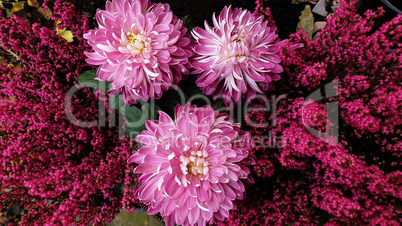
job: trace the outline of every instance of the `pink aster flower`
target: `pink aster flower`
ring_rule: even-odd
[[[163,91],[167,91],[172,84],[177,84],[182,78],[182,74],[188,74],[188,70],[191,66],[188,60],[192,53],[189,47],[190,36],[186,34],[187,29],[183,26],[184,22],[178,19],[172,12],[168,4],[152,4],[147,0],[115,0],[106,2],[106,10],[98,10],[95,16],[100,26],[83,35],[96,52],[85,52],[88,57],[87,62],[94,65],[100,65],[97,72],[97,78],[102,81],[112,82],[112,95],[121,92],[125,104],[133,104],[139,99],[146,101],[150,98],[160,98]]]
[[[245,188],[241,179],[252,181],[247,166],[255,163],[248,153],[250,134],[240,130],[240,125],[232,122],[227,114],[217,112],[210,105],[199,108],[189,103],[184,106],[177,105],[175,109],[175,120],[171,119],[166,113],[160,112],[159,121],[155,120],[146,122],[147,129],[136,137],[136,141],[145,144],[129,158],[128,162],[134,162],[139,164],[135,169],[135,173],[142,174],[139,179],[142,184],[136,193],[140,201],[149,206],[148,214],[155,214],[159,212],[164,218],[168,226],[175,223],[179,225],[204,225],[208,222],[213,222],[215,218],[222,221],[229,216],[228,211],[235,208],[233,201],[237,199],[242,199]]]
[[[276,28],[271,28],[267,26],[268,21],[263,21],[263,16],[258,17],[246,10],[236,8],[233,10],[229,7],[225,7],[218,17],[213,16],[213,21],[214,27],[212,28],[205,21],[205,30],[201,28],[197,27],[191,32],[196,41],[194,49],[196,55],[192,60],[193,67],[196,69],[194,73],[200,73],[196,82],[206,95],[213,95],[216,97],[223,94],[223,100],[227,106],[231,98],[236,104],[242,94],[244,98],[253,98],[257,93],[262,93],[267,90],[271,82],[279,80],[280,76],[276,74],[284,70],[279,64],[281,60],[277,53],[279,52],[279,48],[283,43],[276,40],[278,36],[275,33]]]

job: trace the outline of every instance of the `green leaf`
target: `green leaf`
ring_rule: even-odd
[[[144,122],[146,121],[142,119],[143,112],[138,108],[134,106],[130,106],[124,105],[119,108],[119,110],[124,117],[125,117],[128,122],[133,124],[136,123],[140,123],[140,120],[143,120]]]
[[[123,106],[119,108],[119,110],[123,116],[125,118],[126,118],[127,122],[124,126],[124,129],[126,133],[128,133],[131,139],[135,138],[135,136],[139,135],[145,128],[146,130],[145,123],[146,119],[148,118],[148,112],[145,112],[145,116],[144,114],[141,110],[134,106],[130,106],[124,105]]]
[[[110,108],[114,109],[118,109],[124,105],[124,102],[121,96],[122,95],[116,94],[114,94],[109,96],[109,104]]]
[[[107,83],[100,81],[96,79],[96,72],[95,70],[91,71],[88,70],[78,76],[77,80],[80,85],[86,85],[84,86],[93,88],[94,94],[97,90],[101,90],[106,91],[110,90],[112,83],[108,82]]]
[[[97,80],[94,80],[98,82],[98,84],[95,88],[94,86],[94,93],[97,89],[98,90],[108,91],[110,86],[110,83],[105,83],[101,81]]]
[[[174,110],[177,104],[180,103],[180,96],[176,90],[170,89],[164,93],[160,99],[156,100],[155,101],[159,108],[166,113],[171,117],[174,118]]]
[[[96,76],[96,71],[85,71],[85,72],[79,75],[77,79],[78,83],[82,85],[89,87],[97,88],[99,85],[99,80],[95,80]]]
[[[106,84],[106,91],[110,90],[112,88],[112,84],[113,83],[109,82],[107,83]]]
[[[130,138],[135,138],[135,136],[139,135],[144,130],[146,130],[145,122],[149,119],[155,119],[157,116],[157,111],[160,110],[159,107],[156,106],[152,100],[152,104],[148,103],[144,103],[141,107],[141,111],[138,107],[134,106],[130,106],[124,105],[119,108],[120,112],[127,121],[127,122],[124,126],[124,128],[125,132],[129,134]]]
[[[158,111],[160,111],[160,110],[159,106],[157,106],[155,101],[153,101],[150,103],[148,102],[144,104],[141,108],[142,112],[145,113],[147,112],[148,116],[147,119],[153,120],[158,118],[159,116]]]
[[[188,31],[186,32],[189,34],[191,34],[191,31],[195,25],[193,18],[191,15],[187,15],[181,18],[181,20],[182,20],[186,23],[184,24],[186,28],[187,26]]]
[[[122,194],[124,194],[124,189],[125,185],[123,181],[122,183],[118,184],[116,188],[115,189],[116,192]]]
[[[134,139],[137,135],[140,135],[143,130],[146,130],[146,128],[145,124],[139,125],[131,123],[126,123],[124,126],[124,128],[125,132],[129,134],[130,139]]]
[[[10,10],[6,10],[7,19],[8,17],[9,19],[11,15],[15,13]]]

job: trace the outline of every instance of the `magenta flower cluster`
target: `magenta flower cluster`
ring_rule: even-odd
[[[78,38],[78,44],[71,44],[51,30],[36,24],[30,25],[21,18],[12,15],[10,19],[0,17],[0,46],[17,54],[23,65],[21,71],[7,64],[0,64],[0,99],[8,99],[14,96],[14,102],[0,102],[0,187],[1,193],[0,208],[7,206],[20,206],[26,213],[21,218],[21,224],[66,225],[73,223],[77,225],[87,225],[89,221],[98,224],[111,221],[123,206],[122,200],[123,194],[115,191],[119,184],[124,183],[128,158],[131,153],[129,138],[119,139],[117,129],[96,127],[88,128],[80,128],[71,123],[65,113],[65,97],[68,90],[74,86],[78,74],[90,68],[86,63],[83,53],[88,47],[82,38]],[[97,96],[89,89],[83,89],[75,95],[71,108],[77,118],[84,121],[96,120],[99,116]],[[86,17],[79,15],[72,6],[56,1],[53,16],[60,19],[65,27],[64,22],[82,25],[82,27],[76,26],[72,30],[77,37],[89,28]]]
[[[382,15],[383,9],[376,12],[368,11],[362,16],[358,15],[353,5],[342,1],[342,6],[336,12],[336,16],[328,18],[328,25],[315,40],[309,40],[300,32],[291,36],[289,43],[285,44],[280,53],[284,69],[278,88],[282,94],[286,93],[287,97],[279,102],[275,117],[268,112],[255,110],[248,113],[248,117],[253,123],[263,125],[269,121],[270,125],[263,128],[250,130],[252,137],[252,146],[251,151],[257,159],[253,175],[256,184],[247,191],[248,198],[238,204],[237,210],[231,212],[230,218],[218,225],[233,225],[313,224],[342,225],[354,224],[365,225],[401,225],[400,202],[402,198],[401,143],[401,111],[402,91],[401,87],[402,51],[402,16],[400,15],[382,25],[378,30],[372,31],[373,19]],[[338,80],[337,95],[315,102],[304,97],[334,80]],[[339,143],[333,145],[309,132],[307,128],[324,132],[328,125],[337,125],[339,130]],[[332,120],[327,113],[334,109],[328,107],[330,102],[338,104],[340,114],[338,122]],[[301,42],[305,47],[294,50],[291,45]],[[257,103],[251,107],[265,109],[265,104]],[[268,145],[275,142],[280,144],[274,147]],[[263,139],[270,133],[270,139]],[[275,127],[271,121],[275,121]]]
[[[195,40],[192,44],[183,21],[174,16],[168,4],[152,3],[148,0],[114,0],[106,2],[106,9],[96,12],[97,28],[90,30],[87,17],[79,13],[69,2],[60,0],[45,0],[45,5],[52,5],[52,20],[61,22],[58,26],[72,31],[75,42],[69,43],[53,31],[38,24],[29,24],[17,16],[0,17],[0,48],[17,56],[22,68],[0,63],[0,99],[14,97],[14,101],[0,103],[0,208],[17,204],[27,212],[21,218],[21,224],[65,225],[100,225],[110,222],[121,210],[134,211],[136,206],[145,206],[149,215],[160,214],[168,225],[285,225],[289,224],[368,225],[401,225],[402,180],[401,161],[402,90],[401,86],[402,54],[402,15],[397,16],[373,32],[373,20],[382,14],[384,10],[357,15],[353,2],[341,1],[341,5],[316,40],[308,40],[302,31],[291,35],[289,40],[279,42],[270,10],[259,0],[254,13],[241,9],[224,8],[218,16],[213,15],[213,26],[197,27],[190,32]],[[208,106],[198,107],[189,103],[177,106],[171,116],[160,110],[158,120],[147,120],[143,131],[135,140],[142,145],[132,147],[128,137],[118,138],[118,128],[97,126],[86,128],[72,124],[65,111],[67,106],[77,119],[88,122],[117,112],[106,105],[106,112],[99,112],[99,100],[108,101],[107,93],[121,94],[125,104],[134,105],[139,100],[159,99],[170,88],[177,88],[184,75],[189,74],[192,66],[198,76],[196,84],[205,95],[222,96],[225,104],[237,103],[241,98],[251,99],[258,93],[269,98],[285,94],[275,105],[275,111],[257,100],[251,102],[252,111],[246,113],[246,126],[234,122],[228,115]],[[69,100],[65,94],[76,84],[78,75],[90,69],[97,69],[97,79],[111,83],[111,90],[105,91],[82,88]],[[319,89],[323,98],[315,101],[306,97]],[[339,111],[339,119],[333,119],[328,113]],[[315,135],[312,130],[322,134],[337,133],[324,137]],[[334,80],[337,86],[328,89]]]

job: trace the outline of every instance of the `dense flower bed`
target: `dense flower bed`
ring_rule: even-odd
[[[13,96],[15,101],[0,102],[1,132],[0,147],[1,177],[0,190],[9,192],[2,192],[0,204],[2,208],[8,205],[19,206],[25,209],[25,215],[21,217],[22,225],[35,222],[48,225],[63,224],[76,221],[82,224],[89,222],[98,223],[111,221],[121,208],[122,194],[115,189],[124,182],[127,166],[127,159],[131,152],[129,139],[119,139],[117,129],[97,126],[89,128],[78,127],[70,121],[65,112],[65,95],[76,82],[77,75],[90,68],[86,63],[83,51],[88,49],[81,36],[88,28],[86,16],[70,18],[76,12],[72,6],[64,5],[57,1],[55,5],[54,17],[60,16],[61,21],[66,22],[78,39],[77,43],[71,44],[48,28],[42,27],[37,24],[30,25],[21,18],[13,15],[9,18],[0,18],[0,46],[17,54],[22,66],[22,70],[16,70],[13,65],[0,64],[1,99],[8,99]],[[99,95],[87,88],[76,93],[69,108],[77,119],[84,121],[97,120],[99,116],[98,105]],[[57,9],[65,13],[58,14]]]
[[[112,221],[121,208],[133,212],[138,205],[148,209],[150,215],[159,213],[169,224],[204,225],[208,222],[220,225],[329,224],[369,224],[400,225],[402,217],[401,125],[402,121],[402,15],[398,16],[372,31],[374,19],[382,15],[383,9],[358,16],[353,3],[343,2],[316,40],[310,40],[301,32],[294,33],[286,40],[278,41],[276,27],[269,9],[259,0],[253,14],[243,9],[224,8],[220,15],[213,16],[213,24],[191,30],[194,40],[191,44],[182,20],[176,17],[167,4],[154,4],[144,0],[114,0],[95,16],[101,27],[90,30],[88,19],[66,0],[46,1],[43,6],[50,6],[53,21],[59,21],[58,28],[68,28],[74,35],[74,41],[70,43],[50,29],[37,23],[31,24],[14,15],[0,17],[0,48],[15,56],[15,64],[0,64],[0,99],[14,99],[0,103],[0,208],[17,205],[24,209],[21,224],[102,224]],[[202,95],[223,95],[222,104],[217,99],[212,106],[198,106],[187,103],[201,96],[208,102],[212,97]],[[144,114],[148,120],[143,125],[137,126]],[[178,96],[168,92],[168,88],[177,89]],[[228,116],[241,115],[237,123]],[[219,113],[226,105],[232,108],[225,113]],[[110,84],[98,83],[94,76]],[[120,103],[116,98],[119,93],[123,95]],[[183,97],[184,103],[175,100]],[[123,128],[128,134],[120,134]],[[101,84],[111,89],[102,89]]]
[[[262,125],[269,123],[269,125],[251,129],[255,142],[252,152],[257,156],[257,162],[254,168],[256,184],[248,189],[247,198],[224,224],[288,224],[292,223],[368,224],[400,225],[401,221],[401,208],[400,204],[402,185],[401,158],[402,90],[401,86],[402,64],[401,46],[402,19],[401,15],[384,24],[376,31],[371,31],[374,18],[380,16],[382,12],[367,12],[362,16],[357,15],[353,8],[343,5],[328,21],[328,25],[317,39],[312,41],[302,36],[302,32],[292,35],[289,44],[282,49],[281,56],[285,72],[276,90],[278,94],[288,94],[279,102],[275,120],[270,112],[250,111],[248,117],[253,124]],[[327,104],[335,101],[339,106],[339,144],[333,145],[325,139],[317,139],[306,127],[325,132],[326,123],[331,123],[326,113],[336,109]],[[325,89],[327,95],[315,102],[306,98],[315,90]],[[272,140],[280,138],[281,148],[272,148],[273,141],[263,139],[268,134],[272,134]],[[295,43],[303,43],[304,47],[293,50],[289,46]],[[333,80],[338,81],[337,86],[330,85],[331,89],[324,88]],[[267,108],[263,103],[255,103],[254,108]],[[327,93],[337,93],[332,88],[338,89],[337,95],[333,97]]]

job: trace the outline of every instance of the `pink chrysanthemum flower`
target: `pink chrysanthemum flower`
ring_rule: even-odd
[[[205,21],[205,30],[201,28],[197,27],[191,32],[196,41],[194,49],[196,55],[192,60],[193,67],[196,69],[194,73],[200,73],[196,82],[206,95],[222,96],[225,103],[227,106],[232,98],[236,104],[242,94],[244,98],[253,98],[257,93],[262,93],[267,90],[271,82],[279,80],[280,76],[276,74],[283,71],[283,68],[278,64],[282,61],[278,55],[279,47],[284,43],[277,41],[276,29],[267,26],[268,21],[263,21],[263,16],[256,17],[248,11],[237,8],[233,10],[229,7],[225,7],[217,18],[213,17],[213,21],[214,27],[212,28]]]
[[[174,221],[177,225],[205,225],[208,221],[213,222],[215,218],[222,221],[229,216],[228,211],[235,208],[233,200],[242,199],[245,188],[241,179],[252,181],[247,166],[255,163],[248,153],[250,134],[240,130],[240,125],[232,122],[227,114],[217,112],[210,105],[199,108],[189,103],[184,106],[176,105],[174,121],[166,113],[160,112],[159,121],[155,120],[146,122],[147,129],[136,137],[136,141],[145,144],[129,158],[128,162],[134,162],[139,164],[135,169],[135,173],[142,174],[139,179],[142,184],[137,193],[139,200],[149,206],[148,214],[160,213],[166,221],[167,225],[173,225]]]
[[[133,104],[139,99],[146,101],[150,98],[160,98],[163,91],[167,91],[172,84],[177,84],[182,78],[182,74],[188,74],[188,70],[191,66],[187,58],[193,54],[189,46],[190,36],[186,34],[187,29],[183,26],[184,22],[178,19],[172,12],[168,4],[152,4],[147,0],[115,0],[106,2],[106,10],[98,10],[95,16],[100,26],[83,35],[96,52],[85,52],[88,57],[87,62],[94,65],[100,65],[97,72],[97,78],[102,81],[112,82],[112,95],[121,92],[125,104]]]

